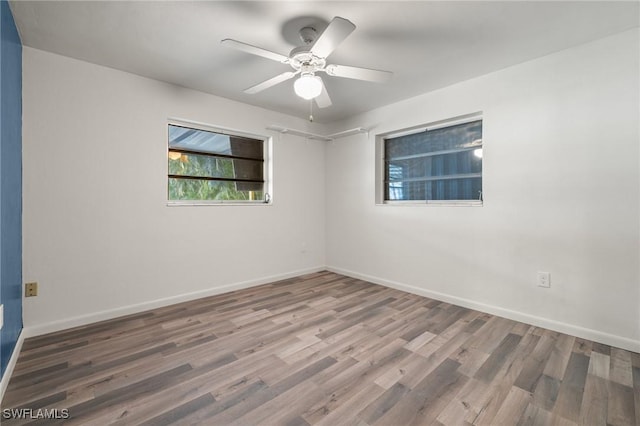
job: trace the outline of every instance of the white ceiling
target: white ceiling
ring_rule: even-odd
[[[254,95],[243,94],[243,89],[288,70],[289,66],[221,46],[220,39],[231,38],[287,55],[293,47],[297,30],[309,16],[328,23],[335,15],[350,19],[358,28],[329,56],[328,62],[393,71],[391,82],[382,84],[322,76],[333,102],[331,107],[313,112],[317,122],[331,122],[464,80],[638,26],[639,2],[571,2],[531,1],[527,2],[455,1],[299,1],[295,2],[235,1],[76,1],[50,1],[11,1],[11,6],[23,43],[28,46],[56,53],[301,117],[308,117],[309,103],[294,95],[291,80]]]

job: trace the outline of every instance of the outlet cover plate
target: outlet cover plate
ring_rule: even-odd
[[[550,273],[548,272],[543,272],[539,271],[538,273],[537,271],[537,285],[540,287],[546,288],[550,288]]]
[[[38,295],[38,283],[36,282],[25,283],[25,297],[33,297]]]

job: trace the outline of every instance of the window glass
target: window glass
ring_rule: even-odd
[[[168,200],[249,201],[266,201],[265,182],[264,140],[169,124],[168,133]]]
[[[468,122],[384,139],[385,193],[385,201],[435,201],[482,200],[482,120]]]

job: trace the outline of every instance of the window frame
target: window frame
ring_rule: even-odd
[[[167,186],[165,194],[168,206],[269,206],[273,204],[273,193],[272,170],[273,172],[272,152],[273,138],[270,136],[257,134],[241,130],[215,125],[179,118],[168,118],[165,124],[166,137],[165,156],[165,183]],[[174,126],[233,136],[259,140],[263,141],[263,191],[265,198],[261,200],[169,200],[168,181],[172,176],[169,172],[169,167],[168,154],[172,150],[169,145],[168,130],[170,126]],[[215,155],[212,155],[221,158],[230,157],[223,154]],[[198,152],[199,155],[207,155],[206,153]],[[211,179],[223,181],[224,179]]]
[[[485,198],[484,189],[484,120],[482,111],[459,116],[396,130],[386,132],[375,135],[375,157],[376,161],[375,170],[375,205],[380,206],[458,206],[483,207]],[[482,195],[481,199],[475,200],[386,200],[386,175],[385,140],[391,138],[405,136],[430,130],[433,130],[483,120],[483,141],[482,145],[483,151],[482,190]]]

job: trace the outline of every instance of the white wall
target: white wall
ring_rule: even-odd
[[[632,30],[366,113],[336,126],[335,131],[358,126],[373,128],[369,136],[359,135],[327,144],[326,177],[327,263],[333,270],[573,334],[640,351],[640,283],[639,66],[639,31]],[[484,207],[404,206],[375,206],[374,135],[478,111],[484,112]],[[535,286],[536,271],[551,271],[551,289],[542,289]]]
[[[25,282],[38,280],[40,296],[24,300],[25,329],[30,335],[110,317],[150,307],[320,269],[325,265],[324,230],[324,144],[288,135],[274,136],[274,202],[272,206],[167,207],[166,203],[167,171],[167,117],[178,117],[269,136],[264,127],[274,123],[304,130],[309,123],[295,118],[88,63],[24,47],[24,118],[23,273]]]

